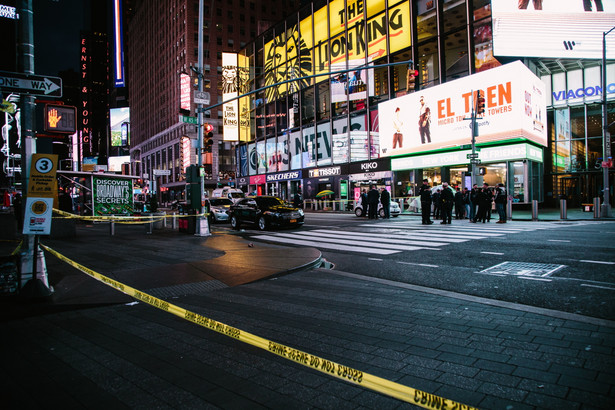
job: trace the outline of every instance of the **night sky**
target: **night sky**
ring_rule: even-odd
[[[79,0],[33,0],[35,51],[35,60],[34,67],[37,74],[57,75],[61,71],[72,69],[79,72],[79,49],[80,31],[87,29],[86,10],[89,1]]]
[[[90,29],[89,8],[90,0],[33,0],[34,32],[34,70],[36,75],[44,75],[57,76],[59,72],[70,69],[79,72],[79,51],[80,31]],[[0,31],[4,38],[12,39],[12,41],[0,41],[0,51],[2,56],[0,63],[0,70],[17,72],[16,62],[15,36],[17,24],[15,20],[0,18]],[[0,4],[17,7],[17,0],[1,0]]]

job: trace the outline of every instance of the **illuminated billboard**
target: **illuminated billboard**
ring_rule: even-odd
[[[191,79],[189,75],[185,73],[180,73],[180,110],[182,110],[190,112],[191,108]]]
[[[110,119],[111,141],[111,146],[123,147],[127,147],[130,143],[130,110],[127,106],[123,108],[118,108],[110,109]]]
[[[249,71],[246,67],[247,61],[246,57],[233,53],[222,53],[222,83],[223,101],[229,100],[247,92],[247,85],[249,77]],[[223,105],[223,141],[230,141],[249,140],[249,126],[250,122],[249,103],[249,97],[243,97],[232,101]]]
[[[369,91],[369,96],[374,96],[374,88],[373,69],[365,68],[365,60],[348,60],[348,68],[355,68],[355,70],[346,73],[342,73],[332,76],[331,81],[331,103],[346,102],[347,95],[350,101],[359,100],[367,98]],[[334,64],[331,67],[332,71],[341,71],[346,69],[346,63]]]
[[[265,85],[269,86],[288,80],[333,71],[330,66],[350,60],[366,62],[380,58],[387,55],[387,40],[389,54],[411,46],[410,21],[410,2],[404,1],[390,8],[388,14],[382,13],[385,9],[385,0],[374,0],[367,2],[363,0],[334,0],[330,2],[328,12],[326,6],[314,12],[313,16],[309,16],[276,37],[264,46],[265,67]],[[266,101],[271,101],[288,92],[296,92],[300,86],[309,86],[314,80],[303,80],[266,89]],[[322,82],[326,77],[322,76],[315,79]]]
[[[113,25],[114,31],[113,38],[114,44],[113,50],[114,54],[113,58],[114,62],[114,82],[116,87],[125,87],[124,68],[124,62],[123,57],[124,53],[123,48],[123,34],[122,9],[121,0],[113,0]]]
[[[122,165],[128,163],[130,163],[130,157],[131,156],[128,155],[124,156],[112,156],[108,157],[108,171],[111,172],[122,172]]]
[[[546,95],[544,83],[537,77],[522,63],[517,61],[506,65],[416,92],[378,104],[380,152],[380,156],[392,156],[470,144],[472,136],[469,119],[472,110],[473,96],[477,90],[482,90],[485,96],[485,115],[477,120],[479,132],[476,142],[480,143],[521,138],[547,146],[546,115]]]
[[[495,56],[521,56],[528,57],[602,59],[602,48],[603,32],[607,32],[615,25],[615,1],[611,0],[586,1],[574,0],[542,1],[531,1],[492,0],[493,42]],[[615,59],[615,35],[607,36],[607,59]]]

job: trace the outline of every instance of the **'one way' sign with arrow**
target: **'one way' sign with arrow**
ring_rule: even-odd
[[[33,75],[0,71],[0,88],[6,92],[11,92],[23,94],[37,95],[51,97],[62,97],[62,79],[57,77]]]

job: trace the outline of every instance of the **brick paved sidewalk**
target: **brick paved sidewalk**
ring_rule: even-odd
[[[511,308],[441,294],[418,291],[407,285],[381,282],[319,268],[240,286],[213,290],[193,289],[167,299],[172,303],[240,329],[366,372],[441,396],[485,409],[550,409],[612,408],[615,401],[615,329],[609,321],[586,320],[570,315],[537,313],[521,307]],[[6,408],[233,408],[413,408],[409,404],[338,380],[185,321],[141,303],[118,305],[53,314],[4,323],[0,346],[6,355],[0,363],[1,392]]]

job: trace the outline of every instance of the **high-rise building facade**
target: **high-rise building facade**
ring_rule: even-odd
[[[316,0],[276,24],[239,52],[244,71],[250,73],[247,90],[254,91],[245,114],[237,156],[239,185],[249,193],[272,194],[290,200],[297,192],[311,200],[322,190],[333,190],[337,199],[352,200],[370,183],[388,189],[397,197],[411,197],[424,177],[436,186],[445,180],[458,187],[469,187],[473,182],[493,185],[503,182],[516,205],[555,200],[564,194],[576,205],[601,194],[603,138],[599,124],[602,90],[600,79],[602,36],[615,15],[611,4],[593,8],[584,2],[565,1],[554,3],[475,0]],[[614,75],[615,32],[607,43],[607,98],[608,124],[613,122]],[[485,113],[478,116],[472,149],[473,132],[470,119],[475,108],[479,90],[485,100]],[[571,26],[564,39],[557,26]],[[565,120],[575,116],[574,133]],[[568,131],[556,138],[556,126]],[[476,175],[470,174],[474,162]]]
[[[198,58],[199,0],[183,0],[147,1],[132,1],[132,13],[126,24],[127,82],[130,98],[131,161],[133,173],[151,181],[150,188],[158,187],[163,200],[181,199],[185,185],[182,175],[186,165],[198,163],[193,143],[197,136],[195,124],[186,121],[196,116],[196,105],[190,101],[195,88]],[[279,1],[234,0],[220,1],[204,0],[203,50],[203,90],[210,93],[212,105],[221,100],[221,53],[239,51],[268,27],[298,7],[298,1]],[[211,155],[203,155],[206,187],[211,188],[218,184],[234,181],[233,147],[230,142],[223,142],[221,136],[221,110],[205,111],[205,122],[214,125],[214,143]],[[157,176],[154,184],[154,170],[163,170],[165,175]]]

